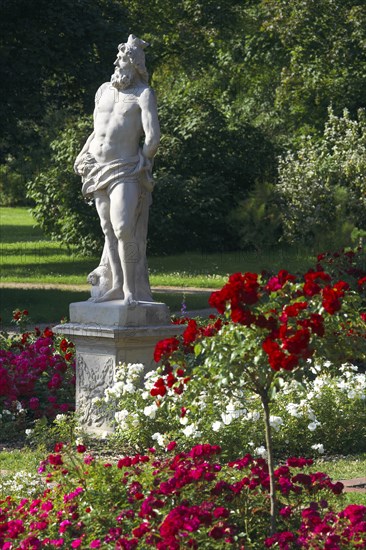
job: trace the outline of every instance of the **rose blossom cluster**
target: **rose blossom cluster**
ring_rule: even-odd
[[[253,333],[259,334],[262,343],[261,348],[266,355],[269,367],[275,371],[281,370],[291,371],[297,368],[301,362],[312,357],[317,341],[324,337],[328,320],[340,311],[344,297],[351,287],[344,281],[333,282],[331,276],[323,270],[310,269],[299,282],[296,277],[285,270],[280,270],[278,274],[270,277],[253,273],[236,273],[230,276],[228,282],[222,289],[211,294],[209,304],[217,309],[220,314],[228,313],[232,322],[247,327],[249,336]],[[191,353],[195,343],[206,337],[215,336],[227,322],[215,317],[213,322],[206,327],[199,327],[194,319],[182,319],[179,323],[187,323],[187,328],[181,337],[175,337],[160,341],[155,348],[154,360],[158,362],[163,361],[165,366],[164,374],[157,380],[150,394],[156,397],[163,397],[171,387],[175,393],[182,393],[189,377],[184,367],[184,356]],[[366,285],[366,278],[360,277],[357,286],[359,293]],[[172,358],[176,358],[180,355],[180,367],[174,371],[174,361],[168,361]],[[361,313],[361,319],[366,320],[366,314]],[[349,335],[357,332],[350,328]]]
[[[0,349],[0,404],[4,410],[13,410],[15,406],[27,412],[30,417],[39,418],[45,415],[52,420],[59,412],[63,413],[74,408],[74,401],[73,388],[75,383],[74,372],[74,345],[64,338],[56,337],[52,331],[48,328],[41,332],[37,327],[34,332],[26,332],[13,338],[7,349]]]
[[[40,469],[49,485],[37,498],[17,501],[10,496],[0,502],[0,547],[4,550],[50,548],[95,548],[134,549],[150,547],[165,550],[202,547],[221,548],[225,545],[244,549],[249,541],[258,549],[277,544],[282,549],[290,548],[289,543],[295,540],[298,548],[317,548],[326,540],[357,541],[360,547],[365,539],[365,521],[366,507],[349,506],[339,514],[332,513],[328,500],[342,492],[342,484],[332,482],[326,474],[306,472],[313,462],[309,459],[291,457],[274,472],[280,496],[280,531],[271,537],[266,537],[269,501],[268,497],[269,477],[267,462],[263,459],[254,459],[250,454],[226,464],[219,463],[220,446],[200,443],[188,451],[176,454],[176,444],[173,440],[165,450],[173,455],[163,459],[157,456],[153,448],[143,455],[126,456],[113,463],[102,463],[89,454],[85,446],[80,444],[74,449],[59,443],[42,463]],[[317,541],[318,545],[309,546],[309,541]]]
[[[243,325],[253,330],[262,331],[262,349],[267,354],[270,367],[276,371],[282,369],[291,371],[298,366],[301,359],[309,359],[314,351],[314,339],[324,337],[326,316],[333,315],[341,309],[343,297],[350,287],[346,281],[332,282],[331,276],[323,271],[310,270],[305,274],[301,283],[296,283],[296,277],[281,269],[278,274],[261,283],[261,276],[255,273],[236,273],[230,276],[227,284],[220,290],[212,293],[209,303],[222,314],[229,308],[232,322]],[[273,308],[272,302],[278,306]]]
[[[195,319],[183,319],[178,323],[186,323],[187,327],[182,336],[170,338],[157,343],[154,356],[156,362],[163,362],[164,369],[151,390],[150,394],[158,400],[166,395],[181,394],[191,377],[195,344],[219,333],[219,337],[229,322],[246,328],[245,339],[253,338],[256,343],[256,359],[262,354],[262,366],[268,365],[273,371],[293,371],[306,363],[313,355],[320,345],[326,346],[329,339],[334,339],[341,330],[346,336],[365,336],[365,327],[356,329],[354,324],[347,327],[347,314],[338,315],[343,305],[344,300],[355,295],[346,281],[333,281],[330,275],[324,271],[318,263],[315,269],[311,269],[300,278],[296,277],[285,270],[280,270],[275,276],[253,273],[236,273],[230,276],[227,284],[220,290],[212,293],[209,302],[221,314],[226,313],[227,320],[223,321],[220,317],[212,319],[208,327],[199,327]],[[366,284],[366,278],[360,277],[356,285],[359,295]],[[366,314],[361,313],[358,323],[365,322]]]
[[[366,526],[366,507],[362,505],[351,504],[338,514],[331,511],[322,514],[322,504],[314,503],[301,511],[301,522],[300,527],[296,533],[290,531],[279,533],[267,538],[264,543],[266,548],[270,548],[274,547],[283,550],[290,550],[293,548],[304,548],[312,550],[317,550],[322,547],[325,550],[342,550],[346,548],[365,548],[366,542],[365,538]]]
[[[180,339],[176,337],[166,339],[158,342],[155,348],[154,355],[154,360],[158,363],[163,359],[169,357],[176,351],[181,349],[184,354],[192,353],[194,344],[201,339],[213,336],[220,330],[223,325],[223,320],[214,316],[210,316],[210,323],[202,326],[198,324],[196,320],[187,318],[179,320],[179,324],[188,324]],[[184,385],[188,383],[190,378],[186,373],[184,367],[177,368],[175,372],[170,362],[166,360],[163,375],[156,380],[154,386],[151,390],[151,395],[163,397],[171,387],[176,394],[181,394],[184,390]]]
[[[319,271],[324,271],[325,269],[335,277],[340,277],[347,280],[347,281],[353,288],[357,289],[358,281],[366,277],[365,262],[365,248],[359,245],[355,250],[347,250],[343,248],[335,252],[329,252],[329,251],[318,254],[317,259],[317,264],[316,269]]]
[[[26,321],[29,315],[29,314],[28,310],[24,310],[16,309],[13,313],[13,317],[12,321],[16,324],[20,325],[21,324],[25,321]]]

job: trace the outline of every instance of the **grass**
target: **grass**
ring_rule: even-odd
[[[354,478],[365,477],[366,473],[366,454],[365,453],[358,455],[353,455],[345,457],[334,457],[322,459],[318,459],[314,462],[320,471],[324,469],[333,479],[350,479]]]
[[[15,473],[19,471],[20,463],[22,471],[30,473],[36,473],[40,461],[44,458],[46,451],[32,450],[28,447],[24,447],[19,449],[5,450],[1,450],[0,455],[0,471],[5,471],[8,473]]]
[[[314,262],[314,256],[309,252],[305,253],[298,249],[286,251],[279,249],[275,251],[268,251],[262,255],[255,251],[247,252],[229,252],[218,254],[202,254],[198,252],[193,252],[165,257],[148,257],[151,286],[168,286],[210,288],[220,288],[226,281],[229,274],[239,271],[277,271],[284,268],[291,272],[297,272],[308,269]],[[60,284],[82,285],[86,283],[86,275],[98,265],[100,259],[79,256],[51,241],[33,241],[25,242],[1,243],[0,260],[2,269],[1,282]]]
[[[34,222],[27,208],[0,207],[0,258],[1,276],[0,281],[5,287],[0,289],[2,323],[8,324],[14,308],[28,309],[35,323],[55,323],[68,316],[68,307],[70,302],[87,300],[89,293],[85,291],[86,275],[98,265],[100,258],[77,255],[73,250],[47,239],[39,228],[34,226]],[[150,281],[152,288],[172,286],[182,289],[175,293],[163,294],[153,292],[154,300],[166,302],[173,313],[181,309],[184,293],[187,310],[205,309],[208,304],[208,289],[221,288],[230,273],[241,271],[275,271],[285,268],[292,272],[306,269],[314,263],[314,256],[310,250],[277,248],[261,254],[256,251],[208,254],[198,252],[160,257],[149,257]],[[73,289],[64,289],[26,288],[29,283],[36,285],[74,285]],[[188,286],[202,289],[202,294],[191,294],[185,290]],[[17,283],[24,288],[6,288],[7,283]]]
[[[34,221],[27,208],[20,208],[0,207],[0,239],[2,243],[13,243],[27,241],[40,241],[45,240],[41,229],[35,225]]]
[[[28,310],[31,318],[36,323],[49,323],[58,322],[62,319],[69,316],[69,303],[88,300],[89,292],[74,292],[62,290],[34,289],[22,290],[24,289],[16,289],[0,288],[1,305],[1,321],[5,326],[9,325],[12,318],[12,311],[18,308],[22,310],[24,309]]]
[[[366,453],[357,455],[353,455],[342,457],[328,457],[324,459],[316,459],[310,470],[325,471],[333,480],[350,479],[364,477],[366,470]],[[39,461],[43,458],[46,451],[42,449],[33,450],[28,447],[18,449],[14,449],[10,450],[4,449],[0,451],[0,470],[6,470],[10,472],[15,472],[19,470],[19,463],[22,462],[22,470],[29,472],[35,471],[38,467]]]
[[[97,265],[99,258],[84,257],[76,254],[72,250],[44,238],[39,228],[35,228],[29,211],[25,208],[11,208],[1,207],[0,212],[0,223],[2,282],[34,283],[85,284],[87,274]],[[175,286],[184,287],[193,286],[201,288],[220,288],[226,281],[228,274],[238,271],[256,271],[269,270],[274,271],[284,268],[294,272],[306,269],[314,263],[314,254],[311,250],[277,248],[260,253],[255,251],[208,254],[198,252],[159,257],[149,256],[150,278],[152,286]]]
[[[343,457],[334,457],[316,460],[314,466],[320,471],[324,471],[334,480],[344,480],[365,477],[366,469],[366,454]],[[357,504],[366,506],[366,493],[350,492],[344,494],[342,507],[351,504]]]

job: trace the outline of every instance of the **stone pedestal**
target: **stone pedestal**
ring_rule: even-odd
[[[153,356],[156,343],[162,339],[169,338],[181,333],[184,327],[171,324],[169,308],[164,303],[140,302],[134,307],[123,305],[121,301],[112,301],[103,303],[83,302],[70,304],[70,322],[54,327],[54,332],[65,335],[76,345],[76,410],[79,416],[80,425],[89,433],[97,435],[113,431],[111,415],[95,404],[104,394],[104,390],[113,385],[115,377],[115,366],[119,363],[144,363],[146,373],[156,366]]]

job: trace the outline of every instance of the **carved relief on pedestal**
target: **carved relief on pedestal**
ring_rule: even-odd
[[[110,427],[113,417],[113,413],[97,403],[104,395],[104,390],[108,387],[112,387],[114,380],[114,359],[111,357],[107,358],[90,355],[88,361],[85,354],[77,354],[76,384],[76,392],[77,412],[79,416],[79,421],[82,426],[94,428]]]

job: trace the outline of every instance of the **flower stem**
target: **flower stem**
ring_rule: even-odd
[[[276,532],[277,510],[277,504],[275,488],[274,468],[273,457],[273,451],[271,430],[270,419],[270,414],[268,393],[266,392],[261,395],[261,399],[264,411],[265,429],[265,437],[268,456],[268,462],[270,485],[270,534],[272,535]]]

